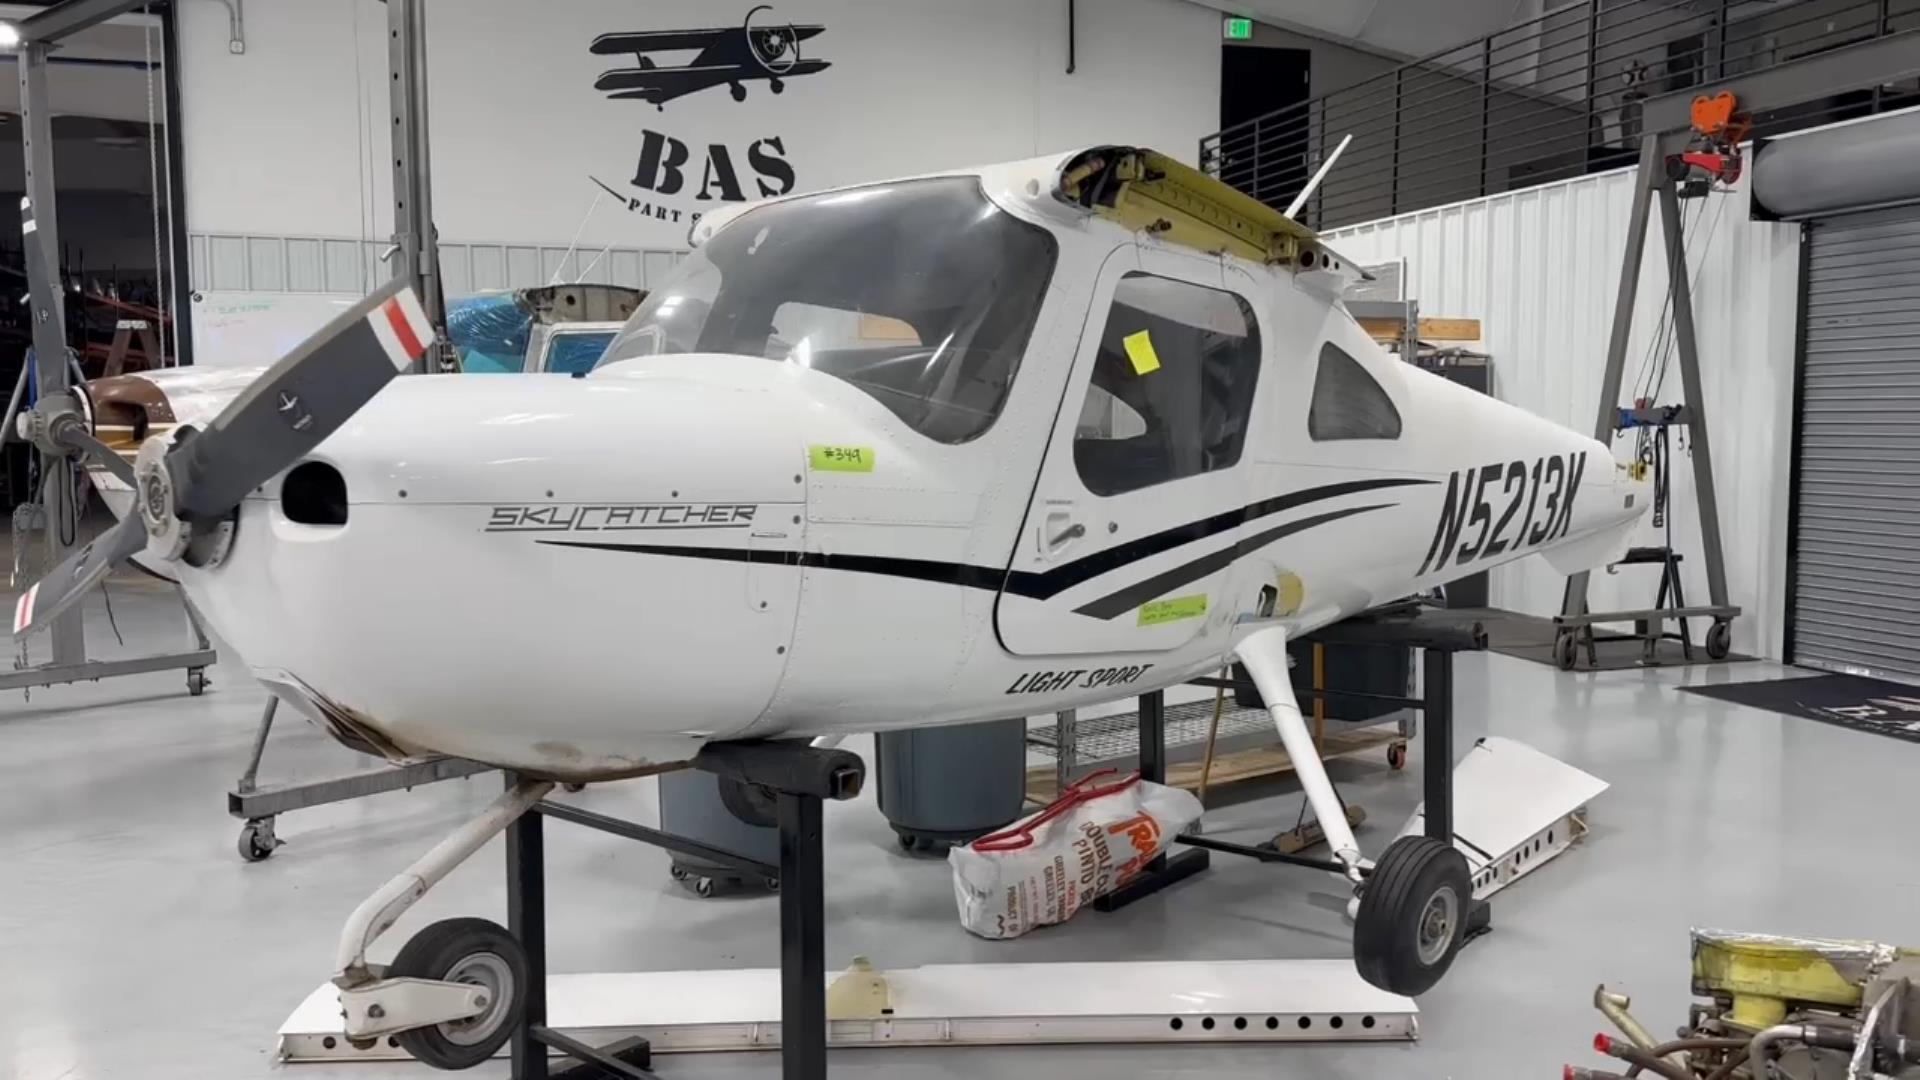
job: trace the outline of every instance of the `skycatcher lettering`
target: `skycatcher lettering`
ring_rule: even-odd
[[[754,504],[669,504],[492,506],[484,532],[585,532],[663,529],[734,529],[750,527],[758,507]]]

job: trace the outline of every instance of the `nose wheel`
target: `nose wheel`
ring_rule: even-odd
[[[1354,939],[1355,965],[1365,982],[1387,991],[1414,997],[1433,987],[1447,971],[1466,935],[1473,896],[1469,869],[1464,857],[1451,846],[1428,836],[1402,836],[1388,848],[1367,879],[1356,916]]]
[[[482,918],[456,918],[431,924],[407,941],[386,971],[386,978],[418,978],[473,986],[482,990],[482,1011],[471,1017],[398,1032],[399,1044],[422,1063],[444,1070],[468,1069],[489,1060],[506,1043],[524,1010],[528,973],[527,959],[518,941],[503,927]]]

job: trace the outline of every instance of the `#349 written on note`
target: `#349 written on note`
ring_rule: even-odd
[[[810,468],[817,471],[858,472],[873,472],[875,465],[875,450],[869,446],[810,445]]]

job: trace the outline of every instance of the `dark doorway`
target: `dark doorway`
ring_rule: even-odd
[[[1308,154],[1312,132],[1305,103],[1311,98],[1311,51],[1304,49],[1271,47],[1254,44],[1227,43],[1222,49],[1220,121],[1223,134],[1219,175],[1230,184],[1274,206],[1284,208],[1310,177]],[[1236,125],[1264,117],[1258,129],[1232,130]]]

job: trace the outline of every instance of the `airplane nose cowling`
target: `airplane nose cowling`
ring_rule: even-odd
[[[540,376],[435,376],[397,380],[308,459],[344,490],[344,515],[316,515],[305,507],[300,466],[246,502],[229,559],[213,570],[182,572],[197,601],[255,672],[306,707],[390,753],[442,752],[562,778],[632,770],[688,757],[701,739],[746,729],[766,707],[783,673],[801,574],[781,553],[798,550],[805,516],[805,448],[773,391],[672,380],[571,380]]]

